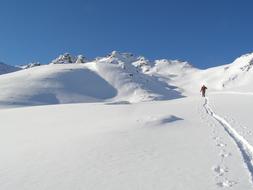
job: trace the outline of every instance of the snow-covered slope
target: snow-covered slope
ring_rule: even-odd
[[[223,74],[221,70],[219,74],[220,76],[218,77],[222,78],[221,82],[219,84],[220,88],[221,86],[225,89],[231,89],[233,90],[238,89],[242,90],[243,89],[248,91],[252,91],[253,89],[252,84],[251,86],[253,79],[253,68],[252,70],[253,64],[253,53],[249,54],[247,54],[240,57],[236,59],[233,63],[214,69],[209,69],[213,72],[219,72],[218,69],[223,70]]]
[[[152,68],[149,74],[155,75],[163,79],[168,83],[176,86],[181,89],[182,93],[187,96],[199,93],[200,87],[204,84],[208,87],[208,91],[246,91],[248,92],[253,91],[252,83],[253,81],[253,68],[252,70],[253,62],[253,53],[242,56],[236,59],[233,63],[203,70],[197,69],[188,64],[187,62],[171,61],[164,60],[160,61],[156,61],[156,64]]]
[[[36,189],[59,190],[79,189],[98,190],[104,189],[113,190],[137,190],[141,189],[150,190],[166,190],[170,189],[185,190],[217,190],[223,188],[228,188],[232,190],[248,190],[253,189],[253,159],[252,94],[252,62],[253,54],[242,56],[230,64],[204,70],[196,69],[186,62],[167,60],[150,61],[143,57],[127,53],[112,52],[110,55],[87,62],[83,56],[74,57],[67,54],[62,55],[47,65],[30,66],[20,71],[0,75],[0,172],[0,189],[7,190],[32,190]],[[197,94],[202,83],[208,85],[208,98],[202,98]],[[62,103],[77,103],[75,104],[49,105]],[[129,104],[129,102],[139,102],[136,104]],[[32,107],[21,106],[44,105]],[[147,101],[149,100],[165,100],[163,101]]]
[[[97,59],[95,63],[96,71],[108,81],[117,89],[119,89],[117,99],[122,100],[126,100],[132,102],[136,102],[150,100],[159,100],[179,98],[183,96],[173,87],[156,77],[149,75],[145,74],[144,70],[151,68],[151,65],[144,61],[143,57],[136,57],[131,54],[125,53],[119,53],[114,51],[108,57]]]
[[[102,103],[76,104],[30,107],[24,108],[0,110],[0,166],[1,170],[0,183],[0,189],[9,190],[17,189],[24,190],[44,189],[52,190],[86,189],[99,190],[103,189],[112,190],[137,190],[141,189],[150,190],[166,190],[171,189],[186,190],[216,190],[227,187],[232,190],[248,190],[253,189],[251,176],[253,172],[247,168],[247,161],[243,155],[246,149],[237,145],[234,140],[223,128],[223,123],[218,122],[206,112],[203,99],[199,97],[190,97],[175,100],[150,102],[126,105],[110,105]],[[251,100],[241,97],[237,97],[243,102],[242,107],[238,104],[238,114],[252,123],[251,108],[247,106],[246,113],[244,105],[249,105]],[[226,105],[236,100],[225,94],[224,100],[219,102],[223,110],[230,109]],[[245,131],[243,127],[235,126],[236,131],[240,133]],[[216,99],[216,94],[210,97],[210,107]],[[244,125],[251,133],[253,129],[249,122],[249,125]],[[231,122],[231,126],[234,127],[235,122]]]
[[[65,103],[99,101],[116,96],[117,90],[101,77],[83,65],[74,65],[68,64],[66,65],[48,65],[40,66],[0,76],[0,99],[1,105],[9,106],[12,105],[29,105],[52,104]]]
[[[153,100],[165,100],[198,94],[200,86],[204,83],[208,88],[208,92],[217,91],[235,91],[252,92],[253,88],[251,84],[253,80],[253,53],[244,55],[235,60],[233,63],[204,70],[195,68],[187,62],[175,60],[160,60],[150,61],[141,56],[136,56],[130,53],[121,53],[114,51],[106,57],[99,57],[92,61],[90,61],[82,55],[76,57],[67,53],[60,56],[47,65],[33,64],[26,66],[24,70],[0,76],[0,106],[15,105],[30,105],[51,104],[66,103],[89,102],[105,101],[124,102],[137,102]],[[17,68],[1,64],[0,67],[0,75],[2,67],[4,73],[18,70]]]
[[[192,84],[190,81],[194,80],[192,77],[201,71],[196,68],[195,68],[187,62],[175,60],[168,60],[162,59],[164,60],[156,60],[153,66],[149,70],[146,74],[153,76],[154,76],[167,83],[168,84],[176,86],[178,90],[179,91],[184,94],[187,95],[189,94],[189,89],[188,91],[187,84],[184,83],[187,83]],[[195,85],[199,88],[199,84],[194,84]],[[192,90],[192,88],[188,88],[191,90]]]
[[[160,100],[178,98],[183,97],[174,88],[154,77],[144,74],[138,66],[134,66],[128,54],[119,54],[115,52],[110,56],[99,59],[95,61],[83,64],[66,63],[66,57],[64,58],[65,62],[53,61],[53,64],[38,66],[5,75],[0,75],[0,106],[12,106],[35,105],[48,104],[71,103],[83,102],[112,101],[138,102],[152,100]],[[132,58],[135,62],[139,58]],[[62,55],[59,59],[63,60]]]

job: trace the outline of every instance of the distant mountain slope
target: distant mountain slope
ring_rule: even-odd
[[[14,72],[20,70],[20,68],[19,68],[5,64],[5,63],[0,62],[0,75],[9,73]]]
[[[55,104],[63,103],[86,102],[100,101],[104,99],[113,98],[117,94],[117,90],[97,74],[82,65],[72,65],[69,64],[65,65],[46,65],[24,70],[6,75],[0,76],[0,104],[8,106],[9,105],[32,105]]]
[[[164,82],[154,77],[142,73],[139,67],[135,66],[129,62],[123,54],[117,56],[113,55],[103,58],[98,59],[95,61],[83,64],[63,63],[57,63],[39,66],[26,69],[6,75],[0,75],[0,105],[5,106],[41,105],[52,104],[86,102],[110,101],[117,102],[125,101],[130,102],[136,102],[152,100],[159,100],[179,98],[182,97],[173,87],[168,85]]]
[[[253,64],[253,53],[249,54],[246,54],[236,59],[233,63],[223,66],[223,67],[219,67],[216,69],[220,69],[222,68],[223,72],[224,73],[220,73],[220,78],[222,78],[220,85],[221,86],[226,89],[236,89],[253,90],[252,84],[253,80],[253,68],[252,70]]]
[[[149,61],[144,57],[140,56],[136,56],[130,53],[120,53],[115,51],[104,57],[99,57],[92,61],[88,61],[88,59],[81,55],[77,57],[71,55],[67,53],[60,56],[47,65],[33,64],[28,65],[18,72],[13,72],[20,69],[0,63],[0,74],[12,72],[8,75],[0,75],[0,105],[38,105],[68,103],[108,101],[119,102],[137,102],[155,100],[165,100],[179,98],[199,93],[199,89],[202,84],[206,84],[208,88],[208,92],[224,90],[229,91],[243,91],[248,92],[253,91],[252,83],[253,79],[253,53],[244,55],[235,60],[233,63],[203,70],[195,68],[187,62],[183,61],[162,59],[162,60]]]
[[[118,94],[117,98],[120,100],[126,100],[131,102],[135,102],[151,100],[157,100],[172,99],[182,97],[180,93],[175,89],[175,87],[165,83],[165,82],[154,76],[148,75],[144,72],[152,68],[152,64],[150,63],[142,57],[136,57],[131,54],[123,53],[119,53],[114,51],[112,54],[104,58],[97,59],[95,66],[96,66],[96,71],[108,81],[116,88],[118,89]]]
[[[190,68],[185,70],[180,71],[180,74],[176,75],[176,77],[171,77],[168,81],[173,84],[181,88],[185,95],[195,94],[199,92],[199,89],[202,84],[206,84],[210,91],[230,90],[251,91],[253,90],[252,81],[253,83],[253,68],[252,70],[253,62],[253,53],[247,54],[240,57],[230,64],[224,65],[203,70],[195,69]],[[162,76],[165,76],[164,72]]]

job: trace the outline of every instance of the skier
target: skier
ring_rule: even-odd
[[[205,97],[205,95],[207,88],[204,84],[201,88],[200,92],[202,93],[202,97]]]

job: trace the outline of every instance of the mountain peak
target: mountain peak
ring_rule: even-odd
[[[55,64],[62,64],[77,63],[86,63],[88,60],[83,55],[73,56],[69,53],[65,53],[59,56],[50,63]]]
[[[235,59],[233,63],[236,64],[249,64],[247,63],[253,64],[253,51],[252,53],[248,53],[241,56],[236,59]]]
[[[247,71],[251,70],[251,69],[253,65],[253,53],[247,53],[249,54],[245,54],[241,56],[236,59],[230,64],[226,67],[224,68],[229,69],[237,69],[243,71]]]

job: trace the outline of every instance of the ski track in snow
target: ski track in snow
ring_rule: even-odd
[[[226,164],[226,160],[230,158],[231,154],[232,155],[228,149],[227,144],[223,142],[223,137],[219,136],[219,132],[217,131],[216,124],[212,122],[208,122],[207,125],[212,128],[212,140],[216,141],[215,142],[215,146],[218,148],[219,152],[219,158],[220,156],[219,162],[214,165],[213,164],[212,170],[214,174],[216,183],[217,186],[222,188],[231,187],[238,183],[237,182],[233,180],[229,179],[228,174],[230,171],[229,167]],[[202,115],[202,119],[206,120],[207,115],[205,113],[205,116]]]
[[[208,114],[212,116],[224,129],[229,136],[231,137],[238,147],[242,155],[243,159],[244,162],[248,169],[250,176],[250,182],[253,183],[253,146],[230,125],[224,118],[218,115],[214,112],[210,106],[208,98],[205,98],[205,102],[204,105],[203,105],[207,113]],[[219,171],[220,171],[220,168],[214,168],[214,170]],[[219,184],[224,187],[227,185],[225,184]]]

